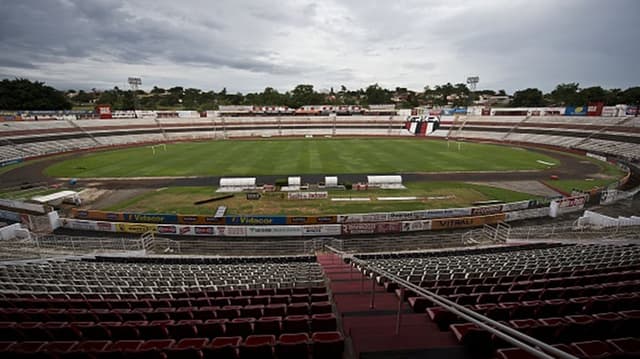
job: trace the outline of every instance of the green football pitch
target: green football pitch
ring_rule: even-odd
[[[559,161],[543,154],[520,148],[485,144],[405,139],[313,139],[224,140],[167,144],[165,149],[156,145],[155,150],[148,146],[90,153],[57,163],[46,169],[46,175],[57,177],[145,177],[168,176],[225,176],[335,174],[381,174],[404,173],[536,170],[547,168],[549,164],[558,165]]]

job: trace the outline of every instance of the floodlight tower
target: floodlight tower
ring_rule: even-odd
[[[128,83],[130,86],[130,88],[133,93],[133,105],[134,115],[137,107],[137,92],[141,83],[141,78],[137,77],[129,77],[128,79]]]
[[[467,77],[466,82],[469,88],[470,92],[468,100],[467,110],[467,114],[468,116],[469,107],[473,104],[472,95],[475,91],[478,83],[479,83],[479,76],[471,76]]]
[[[468,84],[471,91],[475,91],[476,89],[477,84],[479,83],[479,76],[469,76],[468,78],[467,76],[466,83]]]

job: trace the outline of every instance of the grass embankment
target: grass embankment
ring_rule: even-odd
[[[304,215],[323,215],[353,213],[401,211],[469,206],[478,201],[498,200],[507,202],[530,199],[532,195],[486,186],[455,182],[421,182],[405,184],[409,188],[404,190],[338,191],[330,191],[329,197],[369,197],[372,201],[362,202],[336,202],[329,199],[307,200],[288,200],[286,193],[265,193],[260,200],[247,200],[244,193],[238,193],[235,197],[202,205],[194,205],[193,202],[216,196],[215,189],[210,187],[173,187],[150,191],[105,209],[112,211],[194,214],[214,214],[218,206],[227,206],[229,214]],[[397,197],[399,196],[416,196],[421,198],[411,201],[384,201],[376,200],[377,197]]]

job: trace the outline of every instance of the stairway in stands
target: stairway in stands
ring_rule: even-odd
[[[372,280],[341,260],[336,254],[320,254],[316,257],[329,281],[329,285],[337,310],[338,316],[341,320],[344,333],[352,347],[345,349],[348,357],[368,359],[375,358],[466,358],[465,352],[452,333],[440,331],[435,324],[423,314],[415,313],[403,302],[402,306],[399,330],[396,335],[398,300],[394,294],[386,292],[382,286],[374,285],[373,308],[372,307]]]

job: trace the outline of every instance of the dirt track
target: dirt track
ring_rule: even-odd
[[[488,172],[422,173],[401,173],[405,182],[442,181],[488,182],[546,180],[552,175],[556,175],[561,179],[582,179],[588,177],[597,177],[600,169],[596,164],[563,153],[537,148],[528,148],[533,151],[543,153],[561,161],[561,165],[556,168],[538,171]],[[145,188],[155,188],[173,186],[218,186],[220,176],[203,176],[201,177],[168,178],[120,179],[78,179],[78,186],[89,186],[110,189]],[[67,181],[49,177],[43,174],[44,169],[56,162],[62,161],[60,157],[35,162],[0,174],[0,184],[4,187],[18,186],[42,182],[66,185]],[[339,176],[341,181],[360,182],[366,182],[366,176],[374,173],[366,174],[330,174]],[[303,183],[316,183],[324,181],[325,174],[315,174],[310,175],[302,175]],[[257,183],[274,183],[276,179],[282,178],[288,174],[257,177]],[[65,160],[81,154],[74,154],[63,158]]]

